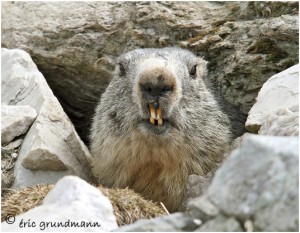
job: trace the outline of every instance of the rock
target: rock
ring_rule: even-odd
[[[186,186],[186,189],[185,200],[179,210],[181,211],[185,211],[186,209],[187,203],[192,199],[199,196],[203,195],[207,190],[212,180],[214,174],[218,167],[217,165],[215,168],[204,176],[199,176],[194,174],[189,176],[188,179]]]
[[[231,216],[243,222],[249,219],[253,219],[254,223],[254,231],[298,231],[299,195],[299,150],[298,152],[299,144],[298,137],[260,136],[262,135],[247,135],[243,140],[239,149],[235,150],[216,173],[212,183],[208,190],[207,194],[212,203],[216,205],[225,216]]]
[[[110,231],[117,228],[117,224],[110,201],[96,188],[77,177],[69,176],[60,180],[45,198],[42,205],[14,218],[13,217],[9,218],[15,222],[11,224],[5,223],[0,224],[2,231],[41,231],[58,231],[62,232],[79,231],[96,231],[101,232]]]
[[[298,33],[298,32],[294,26],[299,24],[299,19],[296,18],[291,15],[283,15],[278,18],[275,18],[269,21],[268,21],[261,25],[261,30],[263,34],[263,35],[267,36],[281,40],[285,40],[289,38],[290,39],[287,33],[292,34]],[[295,37],[294,39],[293,37],[293,41],[297,43],[298,42]]]
[[[5,145],[11,142],[14,138],[23,134],[26,133],[30,126],[31,126],[37,115],[36,110],[29,106],[17,106],[7,105],[3,104],[2,106],[1,104],[1,145]]]
[[[116,57],[123,53],[136,48],[145,47],[182,46],[191,50],[209,61],[209,78],[215,82],[218,89],[228,100],[237,105],[246,113],[250,110],[261,87],[266,80],[273,75],[297,63],[299,47],[298,42],[298,4],[290,2],[199,2],[194,2],[100,2],[72,2],[67,5],[61,2],[3,2],[2,7],[2,46],[8,48],[19,48],[29,52],[76,127],[82,138],[87,141],[88,130],[95,107],[100,96],[110,81],[116,61]]]
[[[246,128],[251,132],[258,132],[262,124],[266,121],[275,121],[276,117],[275,118],[269,115],[284,115],[289,113],[289,111],[284,112],[284,110],[279,109],[294,109],[299,107],[299,65],[296,65],[284,71],[271,77],[263,86],[260,91],[257,98],[255,105],[251,109],[248,116],[246,124]],[[281,117],[281,121],[279,118],[277,124],[284,123],[286,125],[288,132],[291,125],[285,121],[286,117]],[[293,124],[295,128],[299,128],[297,123]],[[285,132],[281,132],[279,135],[285,135]],[[262,133],[266,132],[265,126]],[[291,134],[287,133],[289,135],[293,135]],[[293,119],[296,117],[292,117]],[[296,122],[292,120],[292,118],[291,121]]]
[[[284,136],[298,136],[299,134],[299,127],[298,123],[299,119],[299,106],[295,106],[289,109],[280,109],[272,114],[268,115],[264,120],[261,125],[260,129],[257,134],[263,135]]]
[[[155,231],[162,232],[168,232],[189,231],[187,232],[194,231],[201,223],[201,221],[197,219],[194,219],[190,217],[183,213],[178,212],[170,215],[156,218],[149,220],[139,220],[133,224],[127,225],[119,228],[113,231],[120,232],[157,232]]]
[[[191,48],[204,57],[209,61],[209,78],[215,80],[216,86],[226,99],[238,106],[246,113],[248,112],[254,103],[258,92],[263,84],[269,77],[298,63],[298,48],[293,49],[293,44],[297,44],[298,36],[297,34],[299,22],[298,16],[294,15],[289,15],[287,20],[277,12],[277,16],[265,17],[260,14],[257,18],[255,11],[251,10],[251,3],[228,3],[223,6],[232,11],[223,20],[211,28],[205,36],[201,38],[201,43],[197,46]],[[265,26],[272,22],[282,22],[275,25],[271,30],[279,36],[274,37],[267,33]],[[218,34],[223,40],[211,43],[208,38]],[[246,13],[247,11],[248,17],[240,17],[239,12],[240,14],[243,7]],[[287,45],[281,38],[291,36]],[[232,31],[227,30],[225,36],[223,27],[229,28]],[[244,18],[248,18],[245,22]]]
[[[290,187],[285,190],[286,194],[283,194],[281,198],[277,202],[272,205],[269,205],[259,211],[255,214],[255,218],[254,227],[255,231],[276,232],[299,232],[299,216],[298,218],[299,210],[299,192],[295,189],[299,189],[299,179],[297,182],[295,178],[295,182],[290,182],[290,184],[295,186]]]
[[[220,215],[215,218],[205,223],[195,230],[195,232],[242,232],[243,230],[240,223],[234,218],[232,217],[229,218],[222,215]]]
[[[27,133],[21,146],[18,158],[14,169],[15,177],[14,187],[23,187],[30,186],[41,183],[54,183],[62,177],[66,175],[76,175],[86,180],[92,180],[89,163],[90,153],[77,134],[73,126],[47,84],[46,81],[33,62],[28,53],[21,50],[13,49],[14,50],[2,49],[2,102],[11,105],[28,105],[35,109],[38,115],[35,121]]]
[[[241,136],[234,139],[229,148],[227,151],[227,152],[224,153],[224,160],[229,156],[230,156],[233,151],[241,146],[241,144],[244,138],[248,136],[246,135],[251,135],[253,134],[247,132],[245,133]]]
[[[206,176],[190,175],[188,178],[187,190],[187,194],[189,197],[190,198],[196,197],[204,194],[208,188],[210,184],[216,169],[215,170],[210,172],[206,174]]]
[[[18,139],[14,141],[13,141],[4,147],[8,150],[13,150],[17,148],[22,144],[23,140],[24,139]]]
[[[285,3],[283,2],[278,2],[264,1],[266,2],[258,1],[253,1],[249,2],[246,2],[242,4],[233,4],[232,9],[233,13],[239,18],[242,19],[249,20],[257,18],[268,18],[277,17],[281,15],[288,14],[294,14],[297,9],[299,6],[294,2]]]
[[[209,199],[206,195],[202,195],[189,201],[187,209],[191,216],[197,219],[199,219],[203,222],[205,222],[210,219],[215,217],[219,214],[219,210]]]

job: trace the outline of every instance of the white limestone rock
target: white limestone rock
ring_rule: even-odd
[[[249,112],[248,118],[246,123],[246,127],[249,131],[254,133],[258,132],[261,126],[266,120],[270,115],[278,114],[277,111],[281,109],[291,109],[299,107],[299,65],[295,65],[286,70],[271,77],[263,86],[260,91],[256,100],[256,102]],[[284,131],[280,134],[284,136]],[[296,123],[295,127],[299,125]]]
[[[287,109],[280,109],[276,112],[274,114],[270,114],[265,120],[262,124],[258,134],[263,135],[284,136],[298,136],[299,134],[299,106],[294,106],[293,108]]]
[[[103,232],[114,230],[118,227],[111,203],[108,198],[103,195],[99,190],[78,177],[72,176],[68,176],[61,179],[47,195],[44,200],[42,205],[28,211],[18,216],[16,216],[13,224],[2,223],[1,226],[2,231],[11,232],[15,231],[32,232],[42,232],[46,231],[65,232],[80,232],[84,231]],[[31,225],[35,224],[35,227],[24,226],[24,223],[30,221]],[[72,223],[74,227],[70,227]]]
[[[35,121],[27,133],[21,146],[17,162],[14,171],[15,177],[14,188],[30,186],[41,183],[54,183],[62,177],[66,175],[76,175],[86,180],[91,180],[92,178],[89,160],[91,156],[87,148],[77,134],[74,127],[60,105],[57,99],[53,94],[43,76],[38,70],[28,53],[24,51],[16,49],[10,50],[3,48],[1,53],[2,57],[2,76],[1,80],[2,84],[1,88],[2,92],[2,103],[13,105],[28,105],[35,109],[38,115]]]
[[[2,145],[6,145],[11,142],[14,138],[23,134],[27,132],[29,128],[30,127],[37,116],[37,113],[34,108],[33,108],[29,106],[17,106],[1,104],[1,143]]]

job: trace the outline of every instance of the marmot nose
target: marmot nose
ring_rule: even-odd
[[[156,84],[152,83],[144,83],[140,84],[141,91],[145,98],[149,98],[158,97],[171,93],[173,91],[173,87],[172,85],[168,85],[163,83]]]

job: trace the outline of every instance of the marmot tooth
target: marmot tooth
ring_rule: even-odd
[[[156,118],[157,116],[156,120],[162,119],[161,112],[161,111],[160,108],[156,109]]]
[[[162,124],[163,126],[163,121],[161,111],[159,107],[156,109],[153,104],[149,104],[150,118],[150,123],[154,125],[155,125],[155,121],[157,120],[157,125],[161,126]]]
[[[155,125],[155,119],[151,117],[150,118],[150,123],[154,125]]]
[[[158,121],[158,125],[161,126],[163,125],[163,120],[161,119],[156,120]]]
[[[157,117],[156,116],[156,112],[154,107],[151,103],[149,106],[150,114],[150,118],[156,119]]]

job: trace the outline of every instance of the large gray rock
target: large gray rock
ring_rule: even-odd
[[[1,107],[1,145],[5,145],[11,142],[14,138],[23,134],[26,133],[29,128],[35,119],[37,115],[36,110],[29,106],[15,106],[2,104]]]
[[[120,232],[180,232],[185,231],[189,232],[195,230],[201,223],[201,221],[197,219],[194,219],[183,213],[175,213],[170,215],[156,218],[148,220],[139,220],[136,222],[132,224],[121,227],[115,230],[115,231]]]
[[[116,62],[116,57],[123,53],[136,48],[149,47],[182,46],[191,50],[209,61],[209,78],[214,80],[219,91],[223,93],[227,99],[240,107],[246,113],[250,110],[263,83],[271,76],[293,65],[298,63],[298,30],[298,2],[270,2],[264,3],[240,2],[116,2],[71,2],[67,4],[60,2],[2,2],[2,46],[9,48],[20,48],[30,53],[36,63],[82,136],[87,137],[90,120],[99,97],[109,82]]]
[[[216,173],[212,183],[208,190],[208,198],[225,215],[234,217],[243,222],[249,219],[254,219],[254,231],[298,231],[299,195],[299,141],[298,137],[282,137],[251,135],[247,135],[243,140],[239,149],[235,150]]]
[[[289,136],[290,135],[298,135],[297,130],[298,132],[298,124],[295,120],[297,117],[299,105],[299,64],[292,67],[273,76],[264,84],[259,93],[255,104],[251,109],[248,116],[246,124],[246,128],[251,132],[258,132],[263,123],[265,124],[264,128],[261,132],[262,134],[266,134],[267,129],[266,125],[270,124],[270,127],[280,127],[280,131],[275,132],[272,130],[275,135]],[[295,115],[294,113],[292,117],[290,113],[294,109]],[[286,117],[279,117],[282,119],[278,119],[279,116],[283,116],[286,115]],[[285,132],[284,127],[288,131],[289,132]],[[290,128],[292,127],[296,128],[293,130]]]
[[[49,88],[46,81],[33,62],[28,53],[21,50],[15,50],[1,49],[2,61],[2,73],[1,78],[2,102],[11,105],[28,105],[35,109],[38,115],[35,121],[27,133],[21,146],[18,158],[15,167],[15,178],[14,187],[19,187],[30,186],[41,183],[54,183],[63,176],[72,174],[77,175],[87,180],[91,180],[91,175],[89,163],[90,153],[77,134],[72,124],[64,112],[58,101]]]
[[[47,195],[44,200],[42,205],[28,211],[18,216],[9,218],[14,223],[2,223],[1,226],[2,231],[9,232],[17,232],[21,231],[28,232],[42,232],[46,231],[65,232],[80,232],[84,231],[105,232],[110,231],[117,228],[118,226],[114,215],[112,206],[108,198],[103,195],[99,190],[77,177],[69,176],[61,179]],[[31,226],[23,225],[28,222],[30,222]],[[35,226],[31,225],[35,222]]]

